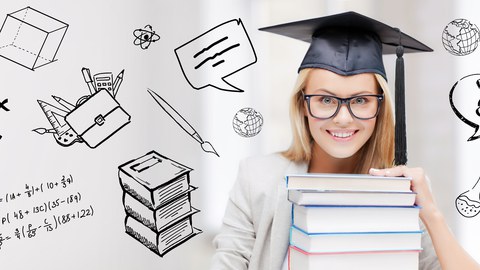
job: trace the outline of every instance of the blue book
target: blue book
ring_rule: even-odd
[[[290,245],[297,247],[302,250],[309,253],[323,253],[356,252],[383,251],[416,250],[421,250],[421,239],[423,231],[381,232],[358,232],[336,233],[308,233],[292,225],[290,232]]]

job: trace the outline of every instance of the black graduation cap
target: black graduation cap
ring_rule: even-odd
[[[403,33],[397,28],[392,27],[363,15],[351,11],[344,13],[272,26],[258,29],[309,42],[310,46],[298,70],[305,68],[323,68],[341,75],[351,75],[363,73],[376,73],[381,75],[386,79],[385,69],[383,63],[382,54],[391,54],[396,53],[397,57],[396,66],[395,95],[395,116],[396,120],[395,131],[395,165],[405,165],[407,161],[406,140],[405,109],[404,72],[403,53],[424,51],[429,52],[433,50],[415,39]]]

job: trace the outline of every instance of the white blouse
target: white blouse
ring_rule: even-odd
[[[287,255],[285,257],[281,270],[288,270],[288,252]]]

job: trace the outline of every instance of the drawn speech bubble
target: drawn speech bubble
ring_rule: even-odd
[[[217,26],[190,41],[175,49],[176,56],[186,79],[193,88],[198,90],[206,87],[211,86],[220,90],[235,92],[243,92],[243,90],[227,82],[225,78],[255,63],[257,59],[253,46],[242,22],[241,19],[233,19]]]
[[[449,98],[452,109],[457,117],[466,124],[474,128],[475,129],[474,134],[466,141],[471,141],[480,138],[479,126],[480,120],[480,74],[472,74],[462,78],[453,85],[449,94]]]

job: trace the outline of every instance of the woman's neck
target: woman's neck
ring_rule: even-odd
[[[309,164],[308,172],[311,173],[354,173],[356,167],[358,163],[358,153],[357,153],[350,157],[346,158],[336,158],[331,156],[324,151],[318,145],[314,145],[312,158]]]

